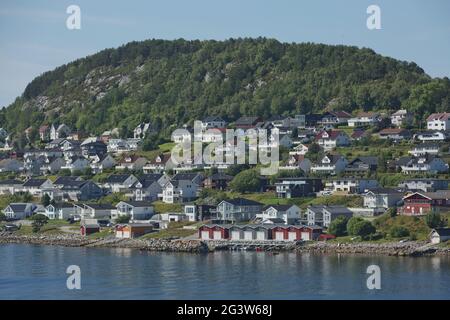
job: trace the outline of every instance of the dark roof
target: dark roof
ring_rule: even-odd
[[[436,231],[439,235],[440,236],[450,236],[450,228],[435,228],[434,231]]]
[[[243,198],[235,198],[233,199],[223,200],[231,204],[238,206],[254,206],[258,205],[262,206],[264,204],[255,201]]]
[[[22,185],[23,183],[22,181],[14,179],[6,179],[4,180],[0,180],[0,185],[5,185],[18,184]]]
[[[140,181],[149,180],[158,180],[164,175],[160,173],[150,173],[148,174],[143,174],[138,177],[139,182]]]
[[[25,210],[28,205],[27,203],[10,203],[9,206],[12,210],[14,212],[20,212],[25,211]]]
[[[54,183],[56,185],[63,185],[69,183],[73,181],[79,180],[81,178],[74,176],[61,176],[57,178]]]
[[[278,211],[285,211],[292,207],[294,205],[268,205],[263,208],[264,211],[272,207]]]
[[[34,179],[32,178],[23,183],[23,186],[26,187],[38,187],[40,186],[48,180],[46,179]]]
[[[373,189],[368,189],[369,192],[372,192],[376,194],[396,194],[403,193],[394,189],[388,188],[371,188]]]
[[[204,122],[220,121],[224,121],[223,120],[220,116],[208,116],[204,118],[203,121]]]
[[[179,173],[175,175],[171,178],[171,181],[174,181],[187,180],[191,181],[199,175],[198,173]]]
[[[86,204],[85,202],[84,206],[91,208],[95,210],[113,209],[116,209],[116,207],[110,204],[100,204],[92,203]]]
[[[230,175],[227,175],[223,173],[216,173],[212,175],[208,178],[214,181],[215,180],[225,180],[229,181],[233,179],[234,177]]]
[[[152,204],[151,202],[143,201],[122,201],[125,203],[130,205],[134,207],[148,207],[152,206]]]
[[[114,175],[110,175],[106,180],[107,183],[122,183],[127,180],[130,176],[132,174],[112,174]]]
[[[260,121],[260,118],[255,116],[244,116],[236,120],[235,124],[236,126],[249,125],[253,125]]]
[[[349,163],[350,165],[355,163],[356,162],[360,161],[364,163],[369,165],[374,166],[378,165],[378,158],[375,156],[361,156],[356,158]]]

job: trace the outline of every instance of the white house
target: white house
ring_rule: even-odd
[[[437,155],[439,152],[439,144],[435,143],[422,143],[414,146],[412,150],[408,151],[408,152],[416,157],[426,155],[426,154]]]
[[[408,162],[401,166],[402,172],[408,174],[418,173],[422,172],[437,173],[446,173],[449,169],[449,165],[442,159],[436,156],[430,155],[424,155],[426,156],[415,157],[409,160]]]
[[[441,142],[446,140],[447,138],[447,136],[445,132],[441,131],[430,131],[426,132],[421,132],[414,135],[414,138],[420,141],[425,141],[423,142],[432,141]]]
[[[435,228],[437,229],[432,229],[432,230],[429,235],[429,236],[431,243],[436,244],[448,241],[449,239],[450,241],[450,228]]]
[[[168,182],[164,185],[162,194],[162,198],[163,202],[168,203],[183,202],[190,201],[196,198],[201,184],[204,178],[202,174],[196,173],[178,173]]]
[[[114,158],[111,155],[107,154],[102,156],[97,155],[91,158],[91,161],[90,166],[92,170],[92,173],[95,174],[103,172],[103,170],[111,168],[115,166],[116,162]]]
[[[3,214],[9,219],[24,219],[32,215],[35,209],[36,209],[36,205],[35,205],[31,203],[11,203],[3,210]]]
[[[370,112],[360,112],[357,116],[349,119],[348,122],[348,126],[353,127],[367,126],[375,124],[378,120],[379,119],[379,115],[378,113]]]
[[[104,188],[108,189],[112,192],[114,193],[121,192],[126,192],[139,180],[132,174],[113,174],[108,177],[104,183]]]
[[[364,203],[364,207],[369,208],[383,208],[387,209],[392,207],[396,207],[400,200],[401,201],[403,197],[403,193],[393,189],[383,188],[378,188],[376,189],[369,190],[364,194],[363,199]]]
[[[14,194],[16,191],[17,190],[21,190],[23,182],[19,180],[13,179],[6,179],[4,180],[0,180],[0,195],[6,195],[4,194],[10,195]]]
[[[339,205],[332,206],[328,206],[321,205],[317,206],[308,206],[306,214],[307,216],[307,224],[310,226],[320,226],[329,227],[330,223],[338,217],[343,216],[349,218],[353,217],[353,212],[347,208],[343,206],[337,206]]]
[[[308,152],[309,148],[307,145],[300,143],[292,148],[292,151],[289,152],[290,155],[304,155]]]
[[[335,192],[359,193],[362,193],[366,191],[366,189],[373,189],[379,187],[377,179],[370,179],[350,177],[344,177],[330,180],[325,184],[327,189],[329,189]]]
[[[450,130],[450,113],[446,112],[442,112],[444,113],[434,113],[430,115],[427,119],[427,126],[428,130],[437,130],[441,131]]]
[[[137,139],[144,139],[147,134],[153,131],[150,123],[144,123],[146,122],[139,124],[134,130],[134,138]]]
[[[4,160],[0,160],[0,172],[19,172],[24,170],[24,163],[15,159],[2,159]]]
[[[76,214],[76,209],[73,204],[69,203],[62,203],[58,204],[54,204],[56,205],[51,204],[46,207],[45,208],[45,213],[44,213],[49,219],[54,220],[54,219],[65,220]]]
[[[70,135],[71,131],[69,127],[68,126],[64,124],[60,124],[60,125],[56,127],[53,123],[50,130],[50,139],[53,140],[57,139],[64,138]]]
[[[350,144],[350,139],[347,134],[339,130],[323,130],[315,137],[316,143],[327,151],[331,150],[337,147],[349,146]]]
[[[85,219],[104,218],[108,219],[116,214],[117,209],[116,207],[109,204],[86,203],[81,205],[82,207],[82,218]]]
[[[72,171],[70,172],[81,171],[89,167],[90,163],[88,159],[81,157],[72,157],[67,160],[64,166],[61,167],[61,170],[66,169]]]
[[[217,210],[218,218],[222,220],[231,221],[239,221],[250,220],[256,217],[256,214],[260,213],[263,207],[261,203],[243,198],[235,198],[221,201],[217,206]]]
[[[262,213],[256,214],[256,218],[261,220],[263,224],[264,223],[269,223],[275,221],[284,221],[281,223],[288,224],[294,224],[295,222],[300,220],[301,216],[301,210],[298,206],[294,205],[270,205],[265,207],[264,206]]]
[[[339,155],[334,155],[328,154],[323,157],[319,162],[315,163],[312,164],[311,168],[311,172],[321,174],[333,174],[331,175],[337,174],[343,171],[345,168],[348,162],[343,156]]]
[[[47,189],[48,190],[53,189],[53,183],[48,179],[35,179],[31,178],[24,182],[22,186],[21,191],[30,193],[31,195],[41,197]]]
[[[112,214],[112,218],[115,219],[120,216],[130,216],[131,221],[150,219],[154,213],[154,209],[153,205],[149,202],[143,201],[121,201],[116,205],[117,211]]]
[[[392,125],[399,127],[403,125],[408,125],[412,124],[413,120],[413,114],[409,112],[405,109],[401,109],[393,113],[390,118],[391,120]]]

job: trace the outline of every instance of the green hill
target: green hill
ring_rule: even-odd
[[[108,49],[59,67],[43,74],[29,83],[24,92],[14,103],[0,111],[0,125],[17,135],[30,126],[37,128],[41,125],[55,122],[64,123],[81,131],[95,133],[117,127],[125,134],[142,121],[152,121],[160,127],[162,134],[167,134],[173,126],[191,122],[207,115],[220,115],[232,121],[242,115],[271,116],[318,112],[328,109],[341,109],[353,112],[360,110],[393,110],[401,107],[414,111],[418,119],[432,112],[450,110],[450,82],[448,78],[433,79],[414,63],[403,62],[376,54],[372,49],[307,43],[281,43],[272,39],[259,38],[255,39],[231,39],[224,41],[149,40],[141,42],[132,42],[115,49]]]

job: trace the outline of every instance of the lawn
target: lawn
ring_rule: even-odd
[[[171,222],[167,228],[157,232],[153,232],[145,235],[140,238],[143,239],[154,239],[159,238],[157,239],[172,238],[182,238],[193,235],[197,233],[197,229],[183,229],[184,226],[198,226],[202,224],[200,223],[192,222],[188,222]]]
[[[153,201],[154,208],[156,213],[175,212],[181,212],[183,211],[182,206],[182,204],[176,203],[173,204],[165,203],[161,201],[155,201],[154,203]]]

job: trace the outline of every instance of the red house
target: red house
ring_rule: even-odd
[[[92,224],[90,225],[84,225],[80,226],[80,232],[82,236],[86,236],[100,231],[100,226],[97,224]]]
[[[230,226],[224,225],[204,225],[199,228],[199,238],[203,240],[218,240],[229,239],[229,230]]]
[[[434,192],[416,192],[409,195],[403,198],[404,204],[399,210],[399,214],[404,215],[414,216],[423,215],[427,214],[431,212],[438,211],[442,207],[450,207],[450,190],[441,190]]]
[[[272,229],[272,234],[273,240],[284,241],[312,240],[317,240],[322,231],[322,228],[313,226],[277,226]]]

